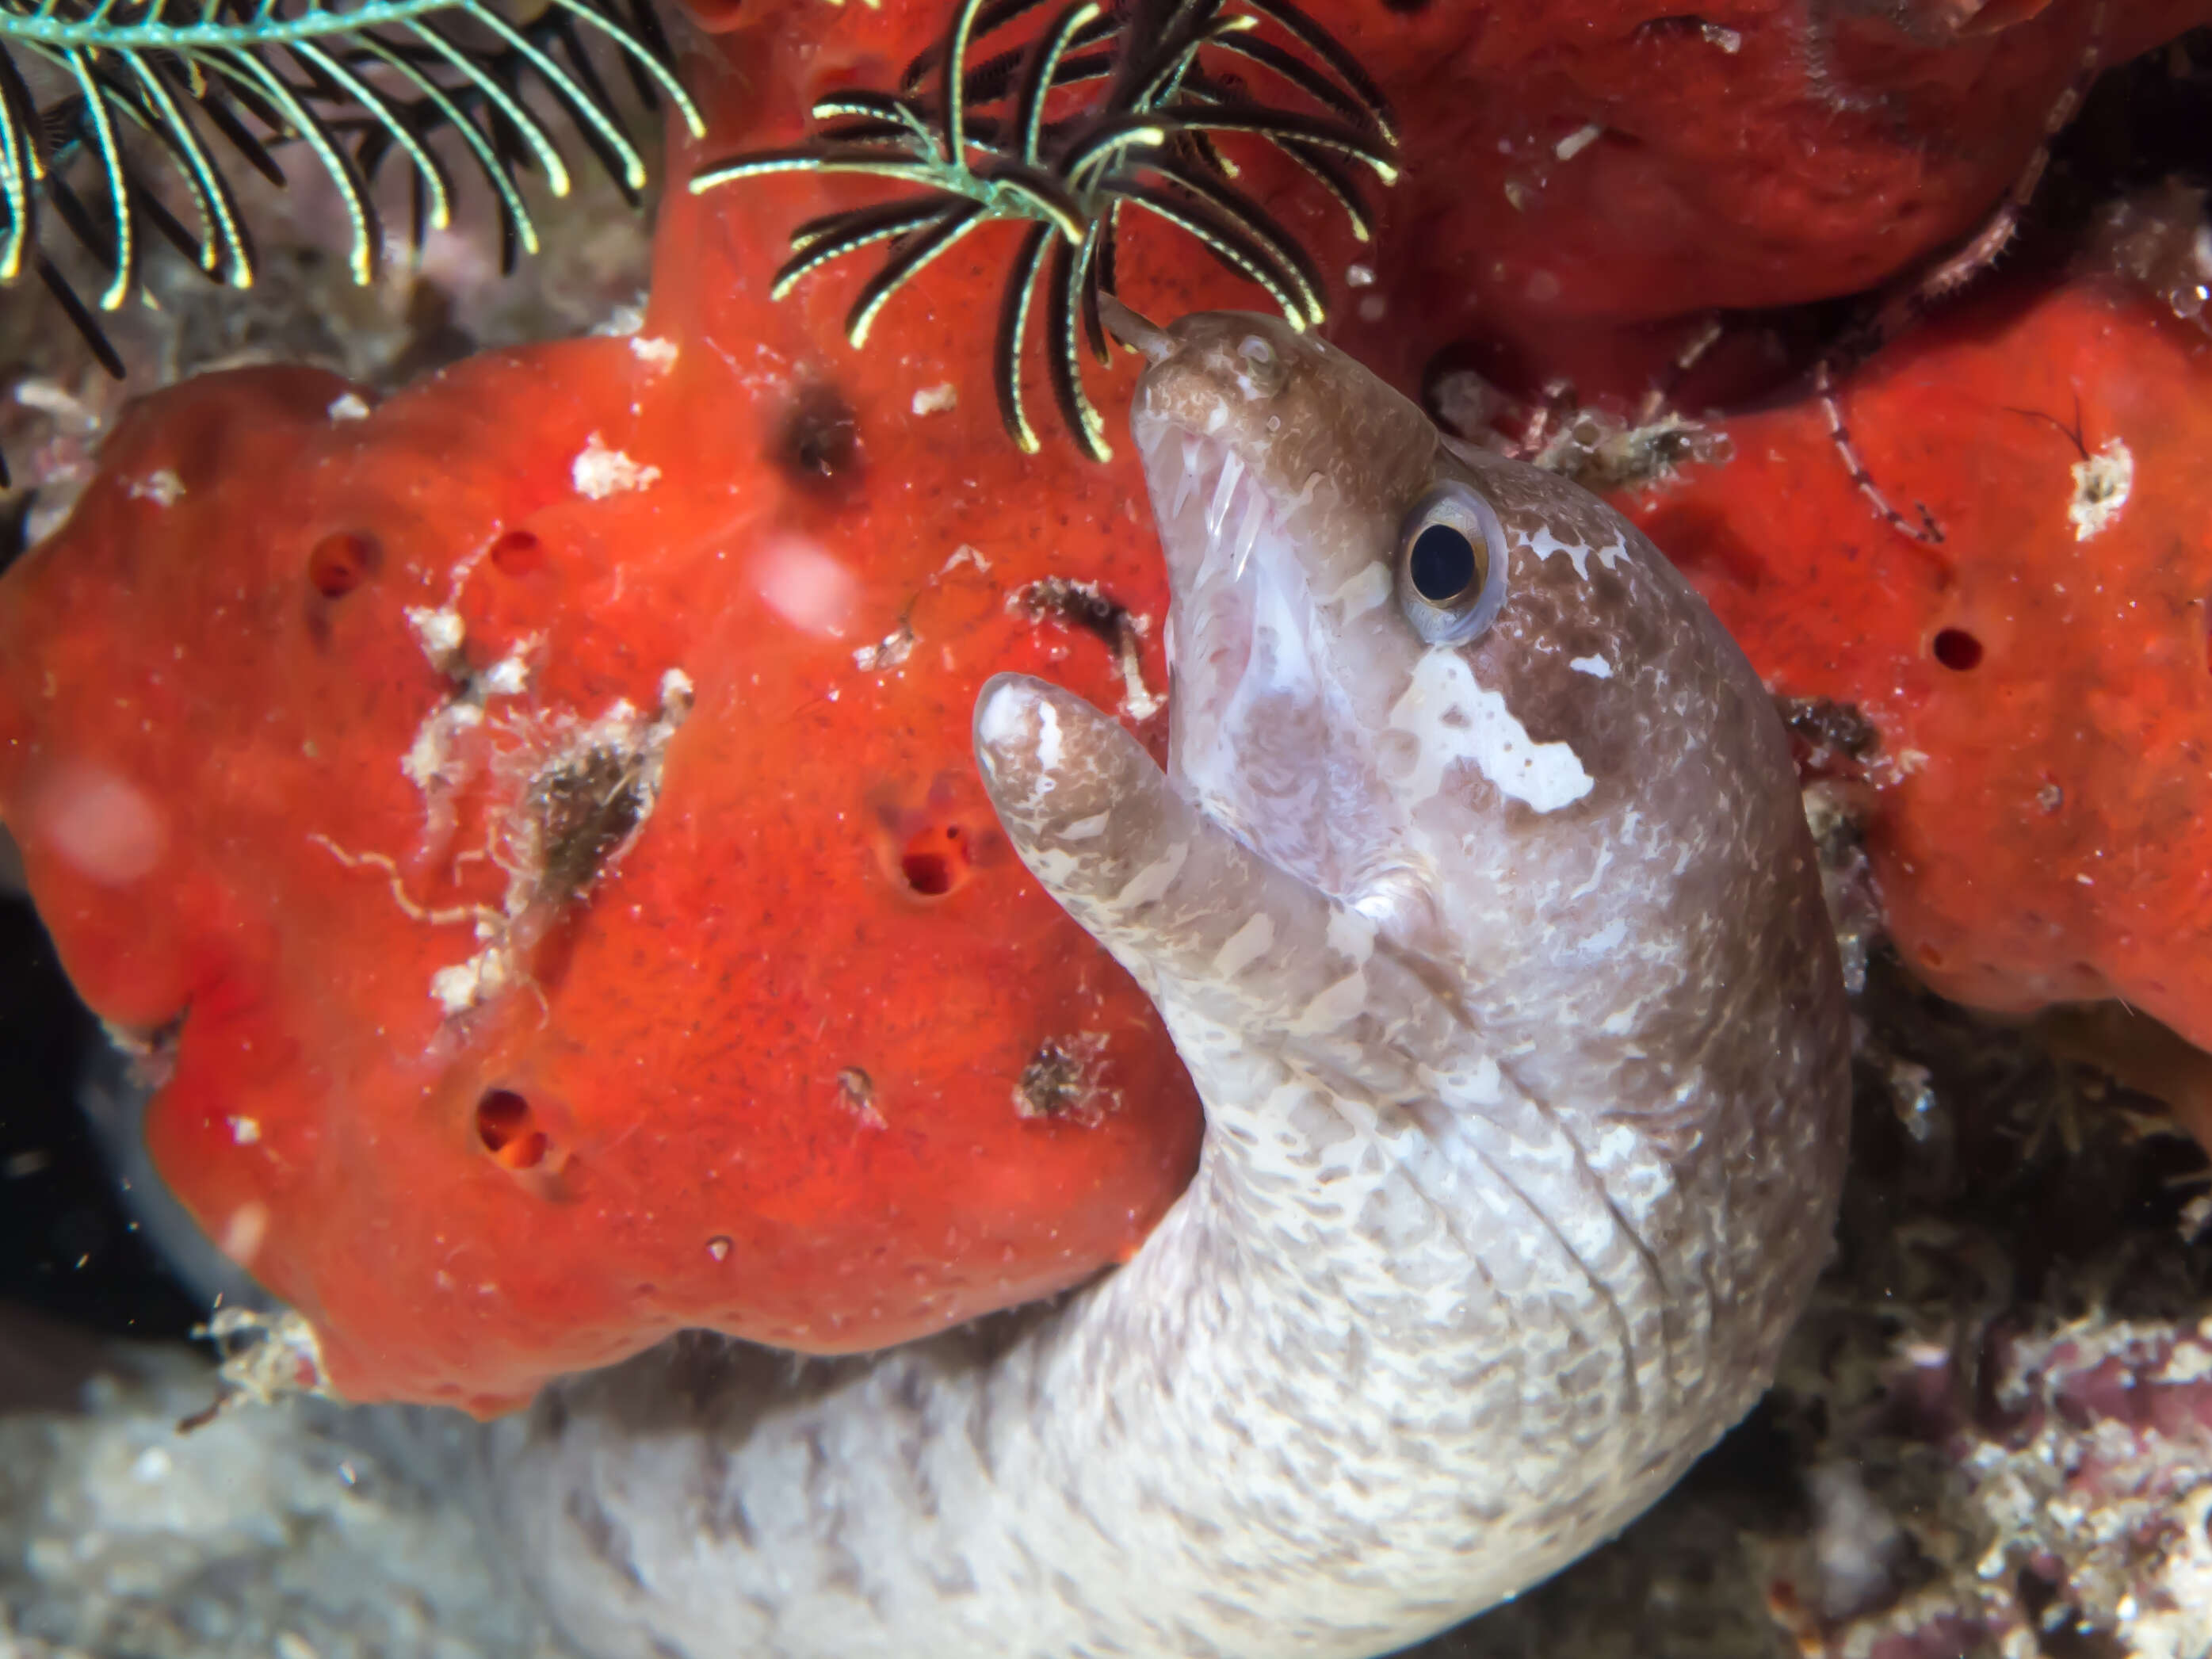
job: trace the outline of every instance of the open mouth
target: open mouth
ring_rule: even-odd
[[[1227,445],[1194,432],[1170,426],[1160,433],[1148,459],[1174,598],[1167,642],[1180,729],[1194,736],[1201,726],[1215,726],[1235,703],[1253,657],[1261,571],[1255,571],[1255,555],[1278,533],[1273,506],[1254,471]],[[1275,550],[1270,545],[1260,566],[1269,565]]]
[[[1359,661],[1347,659],[1345,636],[1316,581],[1329,582],[1329,514],[1319,475],[1299,492],[1285,492],[1266,447],[1237,447],[1196,428],[1216,423],[1200,402],[1142,432],[1144,457],[1173,593],[1167,642],[1172,683],[1170,774],[1176,788],[1223,829],[1280,869],[1347,902],[1379,884],[1399,889],[1395,798],[1376,774],[1376,710],[1363,706]]]
[[[1183,427],[1163,426],[1146,457],[1174,594],[1167,645],[1173,681],[1171,769],[1178,787],[1246,844],[1268,851],[1285,831],[1302,843],[1319,838],[1316,768],[1329,747],[1333,683],[1290,503],[1279,502],[1255,467],[1228,444]]]

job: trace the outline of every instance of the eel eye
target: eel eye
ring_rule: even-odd
[[[1502,526],[1491,505],[1470,486],[1454,481],[1443,483],[1424,495],[1401,522],[1395,586],[1401,613],[1425,642],[1433,646],[1458,645],[1477,637],[1491,625],[1504,604],[1507,554]]]
[[[1237,345],[1238,378],[1245,385],[1247,395],[1270,398],[1281,393],[1290,373],[1282,356],[1264,337],[1255,334],[1245,337]]]

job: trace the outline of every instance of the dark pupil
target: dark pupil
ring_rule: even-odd
[[[1415,539],[1409,556],[1408,572],[1415,591],[1429,604],[1442,605],[1461,596],[1475,580],[1475,556],[1468,538],[1455,528],[1441,523],[1430,525]]]

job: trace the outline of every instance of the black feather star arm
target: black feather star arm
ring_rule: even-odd
[[[633,203],[647,183],[647,168],[586,48],[593,40],[609,44],[649,107],[667,99],[697,137],[705,125],[673,73],[667,44],[643,0],[549,0],[526,22],[484,0],[0,0],[0,286],[34,271],[111,374],[123,369],[97,319],[137,293],[144,230],[161,234],[213,280],[242,289],[255,281],[257,255],[232,177],[240,163],[280,185],[287,179],[280,159],[302,151],[336,188],[350,223],[349,270],[360,283],[374,278],[384,242],[374,186],[386,164],[403,166],[410,178],[413,239],[449,224],[458,184],[441,145],[490,188],[501,225],[503,269],[538,247],[538,226],[520,188],[520,174],[534,170],[556,198],[569,192],[574,177],[547,106],[581,139]],[[90,304],[74,291],[44,247],[56,221],[106,275]],[[180,223],[159,190],[164,173],[196,223]]]
[[[1045,7],[1048,0],[961,0],[945,39],[908,66],[899,94],[844,90],[815,105],[816,137],[799,148],[741,155],[704,168],[690,180],[693,192],[791,171],[866,174],[919,186],[921,193],[807,222],[792,233],[792,256],[775,278],[774,298],[842,257],[885,243],[885,263],[862,287],[846,319],[848,340],[863,346],[881,309],[897,290],[975,228],[998,219],[1033,221],[1012,261],[1000,308],[992,374],[1006,433],[1027,453],[1040,447],[1022,387],[1021,359],[1033,313],[1042,311],[1046,367],[1054,401],[1080,448],[1095,461],[1109,458],[1103,420],[1083,389],[1083,351],[1106,361],[1100,299],[1115,292],[1115,250],[1121,215],[1140,210],[1190,234],[1227,268],[1265,289],[1297,329],[1325,320],[1325,282],[1294,235],[1234,183],[1237,170],[1213,141],[1234,135],[1270,144],[1315,179],[1343,209],[1358,240],[1371,234],[1359,171],[1394,182],[1396,126],[1383,96],[1348,51],[1286,0],[1072,0],[1021,46],[969,62],[981,41]],[[1291,110],[1254,100],[1206,64],[1255,69],[1313,107]]]

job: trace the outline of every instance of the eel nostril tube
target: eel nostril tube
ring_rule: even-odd
[[[1168,331],[1146,319],[1114,295],[1102,293],[1099,296],[1100,318],[1109,332],[1122,343],[1143,354],[1152,363],[1158,363],[1175,355],[1178,346]]]

